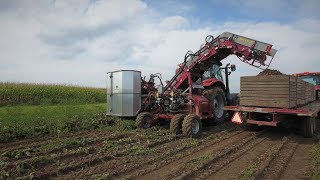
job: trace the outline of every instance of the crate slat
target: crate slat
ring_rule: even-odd
[[[291,108],[308,103],[315,100],[315,93],[313,85],[302,80],[296,77],[288,75],[272,75],[268,76],[249,76],[241,77],[240,86],[240,105],[247,106],[271,107],[286,108]]]

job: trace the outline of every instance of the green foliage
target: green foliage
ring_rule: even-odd
[[[54,140],[49,142],[49,143],[43,145],[38,148],[41,151],[46,151],[61,148],[67,148],[80,147],[84,146],[91,141],[87,138],[86,139],[82,139],[64,138],[58,138]]]
[[[112,174],[106,173],[101,175],[100,176],[98,179],[99,180],[109,180],[111,175]]]
[[[120,122],[117,117],[109,116],[104,113],[106,109],[106,104],[89,104],[85,105],[75,105],[53,106],[24,106],[4,107],[0,108],[0,142],[7,142],[18,139],[41,136],[42,135],[56,135],[58,136],[62,133],[84,130],[96,129],[105,126],[111,126],[115,124],[117,120],[119,124]]]
[[[197,147],[201,144],[198,139],[190,138],[186,139],[183,139],[183,143],[181,147],[184,148],[193,148]]]
[[[80,87],[60,85],[31,84],[23,83],[0,83],[0,106],[27,105],[58,105],[77,104],[100,103],[106,103],[106,90],[102,88],[96,88]]]
[[[187,162],[187,163],[191,163],[192,164],[201,162],[205,161],[209,159],[209,156],[207,155],[201,155],[201,156],[191,159],[188,161]]]
[[[106,140],[102,143],[104,143],[104,147],[109,148],[115,148],[123,146],[132,144],[133,143],[137,141],[132,139],[133,138],[127,137],[129,138],[124,138],[117,140],[113,141],[115,140]]]
[[[19,139],[49,135],[59,136],[68,132],[76,132],[81,130],[102,129],[106,131],[114,130],[125,131],[130,131],[135,129],[134,121],[122,120],[116,117],[106,115],[106,90],[102,88],[96,88],[78,87],[59,85],[31,84],[21,83],[0,83],[0,142],[8,142]]]
[[[155,150],[153,149],[147,148],[149,147],[144,147],[137,145],[131,147],[131,151],[130,154],[133,155],[149,155],[155,153]]]
[[[242,180],[246,180],[250,178],[257,170],[257,166],[254,164],[250,164],[245,170],[243,173],[242,177],[241,178]]]
[[[315,167],[313,169],[312,176],[311,174],[311,179],[316,180],[320,179],[320,144],[316,144],[316,146],[315,144],[311,150],[311,156],[315,165]]]
[[[122,121],[118,121],[119,124],[121,128],[124,128],[122,129],[130,131],[136,129],[135,121],[129,120],[124,120]]]
[[[33,149],[28,148],[26,149],[19,149],[11,152],[9,151],[5,152],[0,156],[5,157],[7,157],[11,159],[19,159],[25,157],[30,157],[31,155],[34,151]]]
[[[319,180],[320,178],[320,172],[319,171],[315,171],[315,173],[314,171],[311,177],[312,180]]]
[[[314,146],[311,151],[311,154],[316,165],[320,165],[320,144],[318,144]]]

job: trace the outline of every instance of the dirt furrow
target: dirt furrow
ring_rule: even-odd
[[[298,145],[298,143],[293,141],[289,138],[285,136],[285,143],[274,153],[269,156],[266,160],[262,162],[258,169],[252,176],[256,179],[278,179],[286,167],[286,165],[294,153]]]
[[[265,131],[258,134],[256,135],[243,140],[241,141],[243,142],[236,143],[228,147],[226,147],[220,151],[213,153],[215,154],[210,154],[207,159],[202,162],[201,162],[192,168],[189,166],[183,171],[180,170],[180,175],[175,178],[180,179],[193,179],[199,176],[203,178],[211,174],[216,172],[235,160],[239,157],[243,155],[248,151],[259,145],[266,139],[265,133],[267,132]]]
[[[239,131],[225,135],[220,135],[222,136],[217,135],[216,139],[209,140],[203,144],[199,145],[195,145],[196,147],[193,146],[189,147],[180,147],[176,149],[171,150],[166,158],[158,158],[162,160],[158,161],[152,161],[134,170],[133,172],[125,173],[127,175],[123,176],[120,176],[126,179],[140,178],[140,177],[153,172],[160,168],[162,168],[173,163],[175,163],[175,161],[178,161],[187,156],[190,156],[195,153],[202,149],[206,148],[224,140],[228,139],[237,134],[242,133]]]
[[[209,132],[207,131],[202,140],[198,140],[196,144],[192,144],[192,139],[190,144],[184,140],[191,140],[189,139],[182,139],[182,141],[172,141],[170,145],[159,150],[160,153],[155,157],[151,158],[146,161],[145,159],[140,163],[135,166],[129,170],[120,173],[114,177],[121,178],[126,178],[124,179],[132,178],[143,175],[172,162],[183,157],[191,154],[197,151],[202,148],[212,145],[228,138],[234,135],[241,133],[241,131],[237,131],[233,126],[227,132],[222,129],[216,129]],[[194,149],[191,151],[188,149]]]
[[[133,156],[129,155],[116,159],[118,160],[117,164],[123,164],[120,166],[114,167],[109,165],[108,166],[109,162],[105,162],[101,164],[97,164],[97,167],[93,166],[85,170],[77,171],[67,176],[72,176],[74,175],[82,177],[84,175],[87,177],[88,174],[96,174],[96,175],[107,172],[110,178],[119,178],[134,172],[141,170],[145,170],[145,167],[154,163],[168,158],[178,153],[181,153],[187,149],[194,148],[192,143],[198,140],[182,138],[182,136],[179,136],[175,138],[171,137],[168,139],[149,144],[146,147],[150,153],[143,155],[137,155]],[[220,132],[223,134],[225,133]]]
[[[276,147],[284,143],[281,136],[276,138],[274,137],[270,138],[268,134],[267,134],[260,138],[263,141],[253,144],[252,143],[239,149],[233,154],[221,160],[223,162],[217,162],[206,167],[199,172],[195,173],[192,177],[196,177],[199,179],[240,179],[246,173],[252,169],[255,169],[258,163],[262,159],[267,156],[268,152]],[[226,174],[227,171],[227,176]]]
[[[168,164],[164,165],[149,173],[141,176],[136,177],[139,179],[149,179],[154,177],[158,177],[160,179],[165,179],[178,172],[185,166],[189,166],[188,162],[192,162],[195,156],[196,157],[202,157],[202,156],[211,154],[212,152],[216,152],[224,148],[229,146],[229,147],[237,142],[248,141],[254,139],[256,133],[250,132],[242,132],[238,134],[226,139],[225,140],[212,143],[210,143],[201,148],[195,148],[192,152],[187,155],[185,155],[175,161]]]
[[[98,136],[99,133],[104,133],[102,132],[86,131],[82,131],[82,132],[66,134],[67,135],[58,136],[60,137],[54,136],[42,137],[27,139],[14,142],[4,143],[0,144],[0,152],[8,151],[17,149],[22,148],[33,148],[38,147],[42,145],[58,139],[62,139],[82,137],[84,138],[89,137],[96,135]]]
[[[292,157],[288,163],[285,170],[280,177],[280,179],[309,179],[311,168],[312,170],[312,164],[309,163],[313,161],[313,160],[310,155],[310,148],[311,150],[314,143],[312,140],[303,138],[297,138],[297,141],[299,144],[294,153]]]
[[[96,137],[96,138],[107,139],[111,140],[118,139],[126,137],[127,137],[131,134],[125,133],[118,133],[110,134],[106,132],[89,132],[91,133],[85,132],[87,133],[81,132],[83,133],[71,134],[60,137],[42,138],[36,139],[32,139],[32,141],[26,140],[22,142],[5,143],[1,145],[0,150],[0,154],[2,154],[8,152],[17,151],[27,149],[36,149],[59,140],[68,140],[66,139],[75,140],[88,139]]]
[[[76,171],[66,175],[65,178],[71,177],[78,176],[82,177],[84,174],[87,178],[87,174],[93,174],[99,175],[99,173],[103,173],[108,172],[109,177],[119,178],[119,176],[124,177],[122,176],[127,175],[140,169],[145,171],[145,166],[151,165],[155,162],[161,161],[176,154],[184,151],[189,148],[194,148],[194,146],[190,146],[187,141],[193,142],[195,139],[186,139],[181,136],[175,137],[170,136],[166,136],[159,138],[157,135],[154,141],[154,135],[150,136],[153,138],[151,142],[148,141],[148,143],[146,147],[148,151],[152,152],[152,155],[148,154],[149,155],[139,156],[138,155],[132,156],[129,154],[129,158],[128,156],[118,158],[116,164],[119,164],[119,166],[115,167],[109,165],[108,166],[109,162],[97,163],[97,167],[95,166],[88,167],[87,169],[83,170]],[[210,132],[219,132],[222,134],[226,134],[235,129],[234,127],[229,128],[227,132],[223,130],[225,129],[221,127],[215,129]],[[206,133],[205,138],[198,141],[206,140],[206,138],[212,138],[211,133]],[[218,133],[214,137],[218,137],[219,133]],[[139,161],[141,163],[135,163]],[[135,161],[130,161],[133,159]]]
[[[105,151],[99,151],[99,149],[98,148],[96,153],[87,155],[88,156],[73,159],[65,163],[67,165],[63,166],[56,164],[51,167],[45,167],[44,169],[45,173],[40,173],[38,177],[37,175],[36,177],[42,178],[47,177],[58,176],[56,175],[62,176],[70,174],[68,173],[73,173],[76,171],[81,170],[84,168],[93,168],[98,165],[112,160],[121,158],[128,155],[133,151],[137,150],[138,151],[142,150],[147,147],[148,143],[149,142],[141,140],[143,141],[141,142],[140,142],[139,146],[135,145],[128,147],[118,147],[115,149],[113,148],[105,149]],[[122,145],[126,145],[128,144],[124,144]],[[134,148],[139,148],[137,149]]]

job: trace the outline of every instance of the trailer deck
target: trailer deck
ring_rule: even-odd
[[[262,107],[240,106],[225,106],[223,110],[231,111],[235,112],[232,118],[232,122],[237,124],[241,124],[244,122],[242,118],[243,113],[247,114],[246,115],[245,122],[247,125],[264,126],[278,126],[280,123],[294,127],[295,127],[301,130],[301,134],[306,137],[312,137],[315,131],[320,130],[320,102],[319,100],[304,105],[299,107],[290,109],[284,108],[272,108]]]
[[[319,112],[320,112],[320,101],[315,101],[310,103],[296,108],[297,109],[281,108],[274,108],[262,107],[242,106],[226,106],[225,105],[224,110],[230,111],[241,112],[255,112],[259,113],[278,114],[287,114],[291,115],[302,116],[317,117]]]

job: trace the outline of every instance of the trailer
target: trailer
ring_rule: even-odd
[[[314,133],[320,129],[320,101],[319,100],[294,108],[273,108],[265,107],[243,106],[225,106],[224,110],[231,112],[233,115],[231,121],[237,124],[246,124],[250,129],[254,129],[263,126],[279,126],[292,127],[299,130],[300,134],[306,137],[312,137]]]

